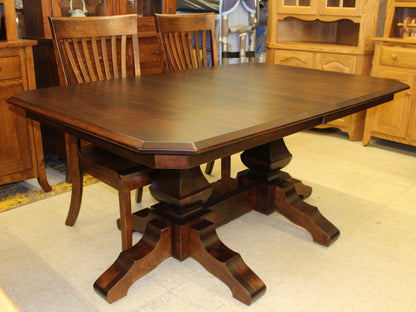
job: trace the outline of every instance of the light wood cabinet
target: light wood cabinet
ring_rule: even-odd
[[[385,26],[382,38],[375,38],[376,45],[373,65],[372,76],[396,79],[408,84],[410,88],[395,95],[392,101],[368,110],[365,125],[363,144],[368,145],[372,137],[375,137],[411,145],[416,145],[416,95],[415,91],[416,83],[416,43],[415,39],[416,31],[416,2],[412,1],[395,1],[389,0],[387,4]]]
[[[376,34],[379,0],[269,0],[269,5],[266,50],[266,62],[270,63],[311,68],[355,74],[370,75],[371,65],[374,48],[371,38]],[[366,112],[360,112],[356,114],[332,121],[319,127],[335,127],[349,134],[350,140],[362,140]]]
[[[51,189],[47,181],[45,169],[40,128],[39,123],[27,119],[24,110],[18,108],[7,103],[7,99],[15,94],[27,89],[36,89],[33,62],[32,46],[36,44],[36,41],[20,40],[8,40],[6,41],[0,41],[0,185],[21,181],[32,178],[37,178],[42,188],[47,192]]]

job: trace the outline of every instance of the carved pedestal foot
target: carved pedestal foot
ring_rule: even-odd
[[[190,234],[191,256],[199,262],[205,269],[225,283],[230,288],[234,298],[248,305],[261,296],[265,292],[266,287],[262,280],[247,266],[239,254],[230,249],[222,243],[216,233],[214,224],[206,220],[202,220],[191,227]]]
[[[141,240],[131,248],[121,253],[113,265],[104,272],[97,280],[94,285],[96,292],[101,295],[110,303],[111,303],[123,297],[127,294],[129,288],[135,281],[149,272],[159,265],[162,261],[171,256],[171,228],[162,221],[156,219],[148,222],[146,230]]]
[[[297,193],[295,185],[289,181],[280,181],[275,185],[274,202],[275,210],[282,214],[292,222],[306,229],[312,236],[313,240],[317,243],[325,246],[329,246],[338,238],[340,234],[339,230],[322,215],[317,208],[304,202]]]

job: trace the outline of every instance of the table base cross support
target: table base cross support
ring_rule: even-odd
[[[240,156],[248,169],[239,173],[235,180],[227,179],[228,193],[216,192],[217,188],[221,189],[222,180],[210,185],[199,167],[165,171],[161,171],[152,184],[150,192],[160,202],[150,208],[136,212],[133,216],[133,230],[144,233],[141,240],[129,250],[122,252],[116,262],[96,281],[94,288],[110,303],[126,295],[129,287],[139,278],[149,272],[169,256],[173,257],[181,261],[191,257],[200,263],[205,269],[225,283],[230,289],[235,298],[248,305],[261,296],[266,290],[265,284],[245,263],[240,255],[222,243],[216,232],[216,228],[254,209],[265,214],[280,212],[291,221],[310,232],[314,241],[325,246],[332,244],[339,236],[339,230],[322,216],[316,207],[307,204],[302,200],[311,194],[312,189],[280,170],[290,162],[291,156],[282,139],[246,151]]]

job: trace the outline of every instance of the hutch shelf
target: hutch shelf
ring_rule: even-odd
[[[367,111],[363,141],[363,145],[368,145],[372,137],[375,137],[405,144],[416,146],[416,96],[415,92],[416,78],[416,1],[401,1],[389,0],[387,4],[385,24],[383,35],[381,38],[375,38],[375,51],[372,74],[373,76],[391,78],[403,81],[409,85],[410,89],[401,92],[395,95],[394,100]]]
[[[266,52],[266,62],[280,64],[356,74],[370,75],[371,65],[374,47],[371,39],[376,35],[379,0],[269,0]],[[331,122],[319,127],[335,127],[348,134],[350,139],[356,141],[362,139],[365,119],[365,112],[360,112]]]

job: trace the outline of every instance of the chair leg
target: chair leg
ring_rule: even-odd
[[[121,182],[119,188],[118,192],[119,196],[120,216],[120,227],[122,242],[122,251],[126,250],[132,246],[132,219],[130,190],[128,188],[124,187],[123,182]]]
[[[212,161],[206,164],[205,173],[207,174],[211,174],[213,169],[214,163],[216,161]]]
[[[70,207],[65,224],[69,226],[74,225],[77,219],[80,209],[82,197],[83,187],[83,175],[80,170],[78,156],[78,145],[77,138],[69,135],[66,138],[68,150],[68,155],[67,164],[72,180],[72,186]]]
[[[141,187],[137,189],[136,192],[136,203],[140,203],[142,201],[143,189],[142,187]]]

